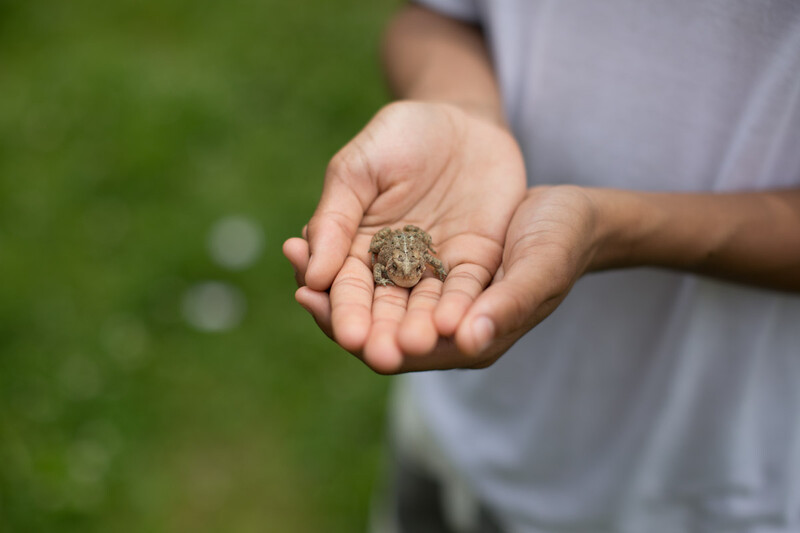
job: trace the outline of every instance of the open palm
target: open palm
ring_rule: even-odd
[[[525,191],[524,165],[516,144],[508,131],[449,105],[403,101],[384,108],[360,133],[333,158],[327,172],[319,205],[307,228],[307,241],[289,239],[283,249],[300,274],[301,288],[297,294],[298,301],[311,311],[322,328],[346,349],[360,356],[370,367],[379,372],[392,372],[440,366],[435,358],[425,365],[427,355],[447,344],[446,338],[453,335],[466,311],[491,280],[501,262],[507,226]],[[397,227],[414,223],[431,234],[438,253],[449,273],[444,283],[429,275],[410,291],[396,287],[374,287],[368,249],[371,236],[384,226]]]

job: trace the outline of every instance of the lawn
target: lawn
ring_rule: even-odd
[[[364,530],[370,497],[380,471],[387,381],[335,346],[293,300],[294,280],[280,249],[283,239],[298,234],[316,204],[326,163],[387,98],[379,71],[378,48],[380,29],[397,2],[316,1],[86,0],[77,2],[0,0],[0,532],[352,532]]]

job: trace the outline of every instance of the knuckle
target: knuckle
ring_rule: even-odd
[[[407,305],[407,299],[403,296],[394,293],[394,291],[391,291],[379,296],[381,303],[389,305],[393,307],[397,307],[405,309]]]
[[[485,284],[479,279],[477,275],[472,272],[465,270],[461,270],[456,272],[452,272],[448,276],[451,280],[451,285],[457,283],[460,287],[457,289],[467,292],[466,286],[477,292],[481,290]]]
[[[406,113],[409,106],[409,102],[395,101],[387,104],[379,110],[375,117],[378,121],[385,120],[391,120],[403,115]]]
[[[326,171],[326,179],[350,182],[354,180],[358,180],[370,175],[368,160],[364,151],[356,139],[354,139],[334,155],[329,162]]]
[[[452,287],[443,295],[443,299],[451,300],[456,298],[460,300],[472,301],[476,298],[475,294],[469,291],[462,287]]]
[[[520,291],[508,291],[505,298],[506,314],[510,328],[507,329],[513,330],[519,328],[526,322],[528,315],[532,313],[531,304],[525,295]]]
[[[349,143],[333,156],[328,164],[325,175],[325,181],[326,185],[323,190],[324,196],[326,189],[335,190],[346,190],[356,198],[364,208],[369,204],[371,196],[374,192],[375,184],[375,172],[371,165],[370,159],[363,148],[360,140],[356,138]]]
[[[351,159],[348,155],[347,147],[344,147],[333,156],[327,165],[326,174],[326,178],[331,179],[339,179],[344,175],[346,175],[351,164],[350,159]]]
[[[426,288],[418,286],[413,292],[412,295],[415,300],[419,300],[429,302],[438,302],[440,299],[440,292],[434,289]]]
[[[368,294],[371,294],[372,290],[372,286],[366,279],[355,276],[345,276],[338,278],[334,281],[333,286],[337,290],[344,289],[357,291]]]
[[[553,285],[550,292],[547,296],[547,299],[555,299],[564,297],[569,291],[572,285],[573,281],[572,277],[564,273],[562,273],[553,277]]]

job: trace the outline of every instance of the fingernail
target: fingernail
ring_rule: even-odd
[[[479,353],[485,351],[494,337],[495,329],[493,322],[487,316],[480,316],[473,321],[473,333]]]

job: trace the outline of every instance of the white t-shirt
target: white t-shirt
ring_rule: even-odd
[[[436,441],[511,532],[800,533],[800,296],[654,269],[633,269],[589,275],[580,280],[560,307],[487,370],[424,373],[406,377]],[[422,0],[424,4],[455,17],[481,23],[486,32],[510,122],[525,155],[530,185],[567,183],[641,190],[726,191],[800,185],[800,0]]]

